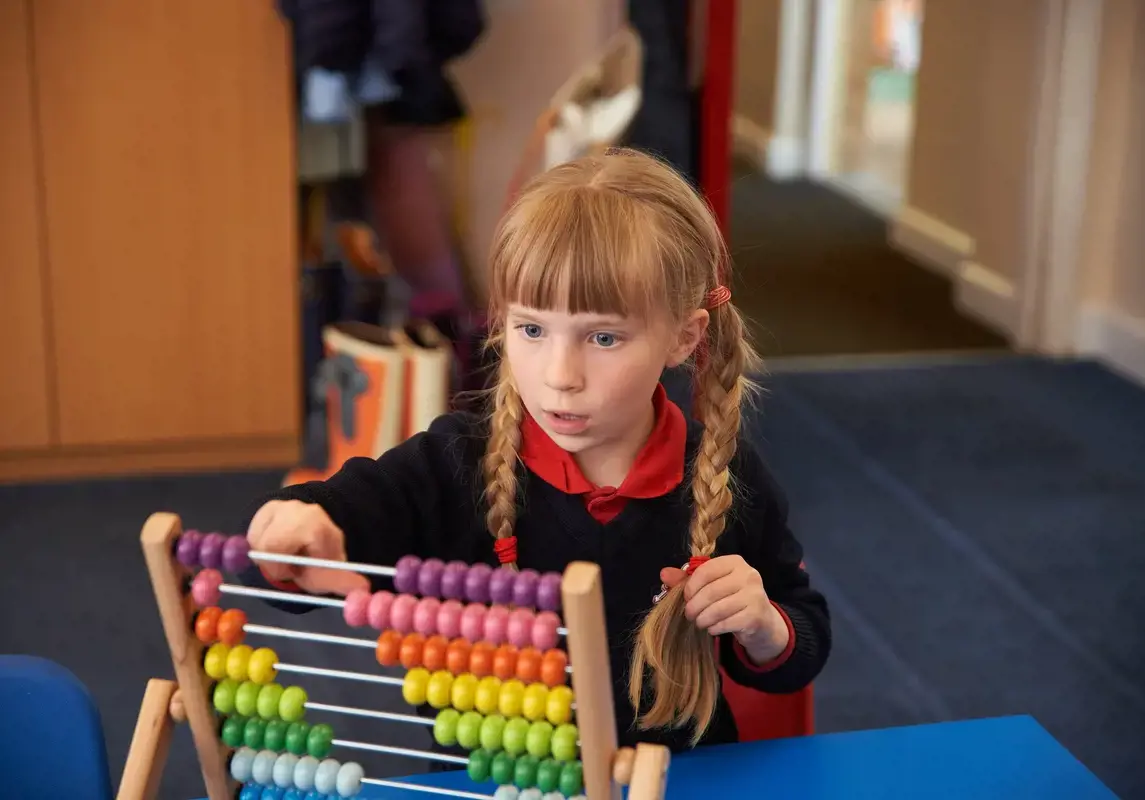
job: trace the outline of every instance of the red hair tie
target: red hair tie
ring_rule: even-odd
[[[729,288],[722,284],[717,286],[708,293],[706,299],[706,308],[711,311],[731,301],[731,293]]]
[[[515,536],[512,536],[494,540],[494,548],[499,560],[502,565],[514,564],[517,560],[517,553],[516,546],[517,540]]]
[[[711,559],[707,556],[692,556],[689,560],[685,570],[686,574],[691,575],[703,564]]]

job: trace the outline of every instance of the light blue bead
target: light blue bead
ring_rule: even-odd
[[[259,800],[283,800],[284,791],[282,788],[274,786],[268,786],[263,788]]]
[[[270,786],[273,782],[273,768],[278,754],[269,750],[261,750],[254,758],[251,771],[251,779],[255,782],[264,786]]]
[[[239,800],[260,800],[262,788],[256,784],[247,783],[249,784],[244,785],[239,795]]]
[[[519,800],[519,789],[513,785],[509,784],[499,786],[493,796],[494,800]]]
[[[294,768],[293,780],[294,786],[307,793],[315,787],[315,776],[320,762],[312,756],[307,755],[300,758]]]
[[[288,788],[284,794],[282,800],[305,800],[305,792],[296,788]]]
[[[314,788],[319,792],[323,794],[331,794],[337,792],[337,775],[341,765],[336,759],[328,758],[321,762],[315,774]]]
[[[248,747],[241,747],[235,751],[230,762],[230,771],[233,778],[240,783],[247,783],[251,781],[252,775],[252,764],[257,752]]]
[[[346,762],[339,768],[336,780],[336,792],[342,797],[347,798],[354,797],[361,792],[361,781],[364,776],[364,771],[360,764],[353,762]]]
[[[276,759],[273,768],[272,777],[275,785],[284,789],[291,788],[294,784],[293,780],[295,767],[299,759],[298,756],[288,753],[280,753]]]
[[[305,796],[304,800],[328,800],[328,796],[323,793],[316,791],[309,791]]]
[[[540,789],[535,787],[530,787],[521,791],[518,797],[518,800],[543,800],[543,795]]]

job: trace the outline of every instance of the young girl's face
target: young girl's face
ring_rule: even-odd
[[[526,410],[558,445],[573,454],[585,455],[592,450],[644,440],[652,424],[651,397],[664,369],[684,363],[695,347],[707,325],[707,312],[699,311],[682,325],[665,315],[648,320],[622,316],[535,309],[516,304],[507,307],[505,355]]]

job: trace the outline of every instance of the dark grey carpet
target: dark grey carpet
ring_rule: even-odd
[[[1055,365],[1018,359],[962,366],[773,375],[757,433],[792,502],[793,523],[806,543],[812,574],[833,601],[837,642],[832,660],[818,685],[819,729],[830,731],[1012,713],[1031,713],[1123,798],[1145,797],[1141,759],[1145,705],[1142,635],[1145,615],[1145,471],[1145,393],[1090,364]],[[138,529],[152,510],[173,510],[195,527],[234,530],[252,497],[277,484],[278,473],[162,478],[0,488],[0,651],[43,655],[65,664],[90,686],[103,711],[114,777],[118,779],[146,679],[171,673],[138,546]],[[403,710],[398,691],[312,679],[300,682],[320,701]],[[273,642],[285,660],[353,669],[373,666],[369,650]],[[339,717],[334,720],[339,736],[415,746],[428,741],[428,731]],[[201,790],[185,729],[175,741],[161,797],[193,797]],[[396,774],[422,769],[416,761],[362,757],[372,775]],[[346,633],[337,616],[314,614],[306,628]],[[259,607],[257,621],[275,625],[287,615]]]

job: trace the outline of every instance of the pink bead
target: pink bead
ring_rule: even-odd
[[[219,588],[223,582],[223,575],[217,569],[204,569],[196,574],[191,584],[191,594],[195,604],[201,608],[219,605],[221,594]]]
[[[484,639],[494,645],[500,645],[506,641],[506,634],[510,619],[509,610],[505,606],[495,605],[489,608],[484,621]]]
[[[543,611],[537,614],[533,622],[531,632],[532,646],[543,652],[557,647],[559,642],[558,628],[560,627],[560,619],[556,614],[550,611]]]
[[[367,611],[371,598],[370,591],[358,589],[350,592],[346,597],[343,612],[345,622],[352,627],[360,627],[367,624]]]
[[[390,627],[400,633],[410,633],[413,629],[414,615],[418,600],[416,596],[408,594],[403,594],[395,597],[390,609]]]
[[[382,590],[374,593],[371,598],[367,610],[367,620],[370,627],[380,631],[386,629],[389,625],[391,607],[394,601],[394,596],[391,592]]]
[[[432,635],[436,632],[438,611],[442,603],[435,597],[423,597],[417,604],[414,614],[413,626],[417,632],[427,637]]]
[[[436,626],[438,634],[450,640],[461,635],[461,621],[464,610],[463,604],[456,600],[448,600],[441,604],[438,610]]]
[[[471,643],[475,643],[481,640],[484,630],[484,620],[486,613],[486,607],[479,603],[470,603],[463,611],[460,623],[461,636]]]
[[[518,608],[509,615],[507,629],[508,641],[519,648],[528,647],[532,642],[532,633],[535,616],[532,610],[525,608]]]

